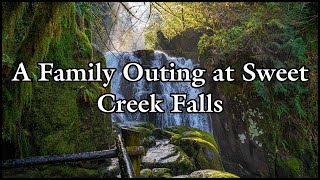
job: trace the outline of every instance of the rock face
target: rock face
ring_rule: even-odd
[[[212,74],[207,74],[210,76],[205,76],[207,82],[204,87],[206,93],[213,93],[213,99],[221,99],[224,103],[224,109],[222,113],[215,113],[210,116],[212,121],[212,130],[216,139],[219,143],[219,147],[224,150],[220,154],[223,160],[223,164],[226,170],[236,174],[242,177],[268,177],[272,176],[274,163],[268,163],[269,158],[274,159],[273,157],[270,157],[270,153],[265,150],[261,137],[255,136],[256,134],[250,137],[250,134],[258,129],[251,129],[255,123],[260,127],[263,122],[259,117],[253,117],[242,119],[242,112],[249,108],[253,109],[258,108],[262,111],[268,112],[261,107],[260,99],[256,98],[247,98],[240,97],[235,101],[234,99],[235,95],[240,95],[239,91],[242,90],[242,85],[239,87],[239,82],[235,82],[231,87],[229,82],[227,86],[222,83],[212,83]],[[220,66],[220,64],[213,64],[209,61],[204,61],[197,51],[197,44],[202,34],[201,32],[192,32],[192,30],[187,30],[175,37],[170,41],[164,37],[162,33],[158,31],[158,45],[155,47],[171,55],[188,57],[194,60],[200,59],[200,67],[207,69],[207,72],[211,72],[216,68]],[[241,79],[241,70],[234,73],[236,81]],[[241,69],[241,65],[235,68],[237,69]],[[267,138],[266,134],[271,134],[267,132],[263,136]],[[250,122],[250,118],[254,121]],[[250,129],[254,131],[249,132]]]

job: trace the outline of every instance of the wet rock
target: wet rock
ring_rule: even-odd
[[[138,127],[143,127],[148,129],[151,130],[155,129],[155,127],[152,123],[146,122],[142,122],[136,125]]]
[[[170,138],[175,134],[169,131],[164,130],[159,128],[156,128],[152,130],[152,134],[155,138],[160,139],[168,139]]]
[[[187,174],[191,172],[195,169],[192,163],[186,154],[178,147],[172,144],[170,144],[168,139],[164,139],[162,140],[156,140],[156,146],[152,147],[147,151],[146,156],[142,156],[142,163],[144,167],[151,168],[160,168],[158,167],[168,168],[172,170],[174,174]]]
[[[143,61],[142,64],[145,65],[151,65],[151,60],[155,59],[154,58],[154,51],[152,50],[138,50],[133,52],[135,56]]]
[[[151,123],[145,122],[141,122],[131,125],[125,125],[121,127],[128,129],[129,129],[133,131],[139,132],[139,137],[141,145],[145,147],[145,148],[149,148],[155,145],[155,139],[152,135],[152,131],[154,128],[154,127]]]
[[[226,172],[219,171],[210,169],[205,169],[207,170],[202,170],[196,171],[191,173],[190,176],[192,178],[239,178],[239,177],[233,174]]]
[[[153,178],[153,174],[151,169],[147,168],[146,169],[142,169],[140,172],[140,177],[145,178]]]
[[[190,158],[194,163],[197,169],[212,169],[224,171],[220,156],[218,147],[212,135],[207,132],[202,131],[196,128],[181,126],[173,126],[166,128],[166,130],[178,134],[171,137],[170,142],[174,144],[179,146]]]
[[[103,170],[105,172],[100,172],[104,175],[102,176],[105,177],[116,178],[118,174],[119,175],[120,174],[120,170],[119,165],[118,158],[111,158],[111,165],[110,165]]]
[[[174,176],[171,178],[191,178],[190,175],[179,175],[178,176]]]
[[[172,177],[171,173],[172,174],[173,173],[171,169],[165,168],[153,168],[152,171],[153,176],[157,178],[166,177]]]
[[[144,137],[142,140],[142,144],[145,148],[149,148],[156,145],[156,140],[154,136],[147,136],[149,137]]]

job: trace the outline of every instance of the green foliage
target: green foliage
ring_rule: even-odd
[[[93,60],[93,49],[91,45],[91,31],[89,26],[81,31],[77,25],[76,18],[77,14],[76,3],[33,3],[33,11],[27,10],[21,14],[22,19],[15,21],[14,32],[13,36],[14,42],[13,46],[19,49],[13,51],[11,46],[2,56],[4,65],[3,67],[6,71],[3,84],[3,117],[2,138],[5,142],[12,143],[18,148],[12,150],[20,157],[26,157],[32,155],[41,155],[70,153],[88,151],[99,149],[106,149],[108,144],[112,140],[111,131],[111,117],[102,113],[93,105],[100,94],[110,91],[100,87],[100,83],[59,83],[55,82],[37,83],[39,73],[36,62],[46,61],[54,63],[55,68],[83,68],[89,62]],[[34,82],[13,83],[9,81],[21,60],[25,63],[29,76]],[[106,101],[104,105],[108,105]]]
[[[11,172],[6,172],[2,175],[6,178],[75,178],[73,177],[80,178],[85,178],[83,177],[91,178],[95,178],[100,177],[97,170],[92,169],[88,169],[80,167],[74,167],[70,165],[45,165],[47,166],[43,166],[37,167],[40,169],[35,169],[27,171],[18,171],[13,173]]]
[[[255,95],[261,98],[264,107],[270,114],[264,126],[269,130],[278,149],[275,153],[284,152],[289,153],[301,159],[306,158],[297,152],[301,150],[309,153],[311,158],[303,163],[303,166],[312,167],[317,167],[316,159],[318,150],[317,134],[318,102],[318,87],[317,70],[318,58],[317,51],[318,43],[317,36],[318,4],[314,3],[232,3],[228,2],[220,3],[191,3],[162,3],[172,10],[173,14],[160,9],[157,19],[148,27],[146,35],[146,42],[157,48],[157,31],[161,31],[166,38],[171,38],[183,32],[185,28],[190,28],[203,31],[198,44],[199,56],[202,61],[207,61],[214,67],[225,67],[230,66],[237,67],[249,61],[254,63],[260,68],[281,68],[290,69],[304,66],[310,69],[308,73],[309,82],[292,82],[288,81],[282,82],[275,81],[267,82],[254,81],[239,87],[234,91],[235,84],[223,84],[219,86],[226,95],[230,92],[241,92],[251,96]],[[310,176],[315,176],[314,172]]]

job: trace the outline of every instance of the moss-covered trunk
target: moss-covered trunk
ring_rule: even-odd
[[[4,26],[2,36],[3,52],[8,60],[1,67],[7,71],[3,76],[3,113],[2,138],[8,147],[14,147],[14,156],[4,157],[6,159],[24,157],[32,155],[40,155],[70,153],[103,149],[107,149],[112,141],[111,116],[99,111],[96,104],[98,96],[111,90],[109,89],[102,88],[100,83],[63,83],[50,81],[40,83],[36,82],[40,74],[36,62],[54,62],[54,68],[87,68],[87,63],[93,61],[101,61],[105,67],[105,60],[101,52],[94,50],[91,44],[91,26],[88,19],[78,12],[76,3],[3,3]],[[18,66],[22,61],[25,66],[28,74],[33,82],[11,82]],[[77,24],[77,19],[83,22]],[[86,24],[79,28],[79,24]],[[19,47],[15,51],[13,47]]]

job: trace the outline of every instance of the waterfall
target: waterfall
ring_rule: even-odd
[[[143,99],[148,99],[149,94],[156,93],[157,99],[165,99],[161,106],[165,113],[142,113],[138,112],[134,113],[127,112],[123,113],[112,113],[112,122],[122,122],[131,123],[143,121],[147,121],[153,123],[156,127],[163,128],[175,125],[181,125],[194,127],[211,133],[212,129],[209,115],[206,113],[189,113],[185,112],[181,113],[172,113],[169,111],[173,108],[171,93],[187,93],[187,99],[195,99],[199,102],[198,94],[203,93],[203,88],[193,88],[190,82],[147,82],[144,78],[137,82],[128,82],[122,75],[122,70],[124,65],[130,62],[136,62],[146,67],[159,68],[163,66],[169,67],[170,62],[175,62],[175,68],[187,68],[190,70],[200,66],[191,60],[181,57],[171,57],[160,51],[152,51],[153,55],[152,58],[147,60],[137,57],[134,52],[117,52],[113,51],[111,52],[106,52],[105,55],[107,62],[107,67],[117,69],[112,79],[112,85],[111,92],[116,95],[116,99],[135,99],[139,101]],[[134,67],[128,70],[130,74],[134,75],[136,70]]]

